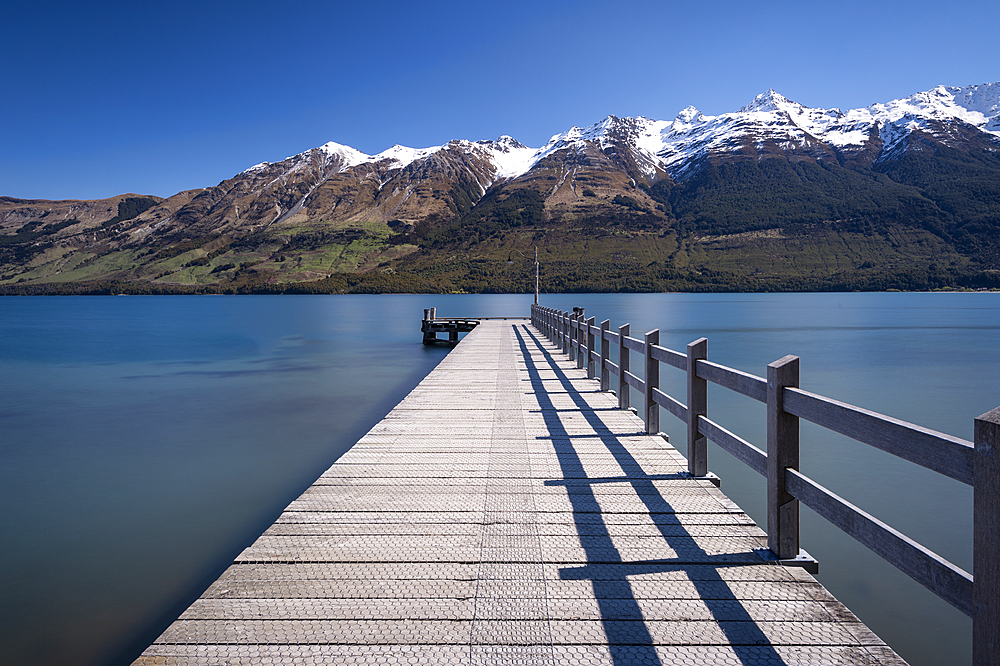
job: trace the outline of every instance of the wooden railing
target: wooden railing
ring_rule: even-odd
[[[642,339],[631,337],[629,323],[612,332],[609,319],[598,324],[579,307],[568,313],[536,305],[532,307],[532,323],[606,391],[615,387],[620,409],[630,408],[630,386],[642,395],[641,413],[648,433],[658,433],[660,406],[687,424],[688,471],[692,476],[719,483],[708,471],[707,440],[712,441],[767,478],[767,530],[769,551],[783,564],[804,566],[814,571],[815,562],[801,550],[799,540],[799,501],[973,619],[973,666],[1000,666],[1000,407],[976,419],[974,443],[799,389],[799,357],[789,355],[768,365],[766,379],[708,361],[706,338],[696,340],[682,353],[659,346],[659,330],[649,331]],[[801,418],[972,486],[974,495],[973,575],[968,573],[799,472],[799,422]],[[707,386],[709,382],[767,404],[767,451],[763,451],[707,418]],[[682,403],[659,389],[660,362],[687,372],[687,404]],[[631,352],[640,353],[645,372],[643,379],[631,371]],[[610,346],[618,345],[618,365],[611,361]]]

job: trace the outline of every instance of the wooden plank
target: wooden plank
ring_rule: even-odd
[[[973,458],[974,448],[971,442],[896,419],[868,410],[795,388],[785,390],[784,403],[786,411],[797,416],[972,486],[973,480]]]
[[[699,429],[706,437],[762,475],[767,477],[767,454],[758,448],[705,417],[699,416]]]
[[[640,392],[645,392],[645,382],[637,376],[630,372],[624,371],[623,377],[628,385]]]
[[[632,351],[635,351],[640,353],[644,353],[644,341],[634,338],[626,336],[624,339],[624,343],[625,347]]]
[[[686,370],[687,359],[685,355],[667,348],[658,345],[654,345],[651,351],[652,357],[657,360],[668,364],[674,367],[682,370]]]
[[[813,481],[796,470],[788,469],[786,473],[786,487],[790,493],[806,505],[922,585],[967,615],[972,615],[973,577],[963,570]]]
[[[686,475],[686,460],[660,436],[643,434],[641,420],[618,404],[560,352],[559,321],[554,320],[552,343],[526,323],[487,322],[476,328],[391,412],[285,510],[274,525],[239,556],[230,568],[135,661],[136,665],[206,666],[222,663],[406,663],[507,664],[746,663],[903,664],[805,571],[777,566],[758,555],[765,534],[713,485]],[[619,374],[627,376],[628,351]]]
[[[653,400],[659,405],[665,408],[672,414],[683,421],[687,421],[687,407],[658,388],[654,388],[653,393]]]
[[[767,381],[760,377],[705,360],[698,360],[696,368],[697,375],[706,380],[761,402],[767,402]]]

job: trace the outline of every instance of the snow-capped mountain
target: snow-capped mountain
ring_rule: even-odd
[[[492,185],[524,176],[548,158],[583,154],[589,150],[616,156],[618,165],[633,179],[653,182],[667,175],[679,182],[695,174],[705,162],[782,156],[794,161],[803,159],[843,161],[861,160],[868,165],[900,155],[914,135],[943,146],[962,147],[972,143],[989,150],[1000,150],[1000,82],[960,87],[939,87],[902,99],[851,110],[808,108],[770,89],[736,111],[709,117],[690,105],[670,121],[610,116],[586,128],[574,127],[555,135],[541,148],[528,148],[507,135],[493,141],[454,140],[444,145],[417,149],[396,145],[373,156],[333,142],[276,163],[260,163],[236,176],[254,181],[251,190],[266,190],[307,170],[315,170],[309,193],[323,180],[349,172],[361,172],[378,180],[380,189],[408,169],[426,176],[433,172],[464,170],[483,195]],[[407,188],[415,186],[409,173]]]
[[[197,280],[211,280],[220,266],[240,265],[242,251],[265,262],[288,253],[317,252],[367,239],[355,251],[338,250],[315,266],[298,263],[294,279],[314,279],[342,270],[362,271],[420,248],[453,241],[472,244],[501,237],[505,230],[525,225],[536,228],[571,225],[573,234],[636,233],[699,233],[724,235],[796,224],[835,223],[862,230],[887,221],[918,226],[993,263],[992,229],[996,228],[1000,145],[1000,82],[960,87],[938,87],[900,99],[851,110],[809,108],[769,89],[736,111],[710,116],[689,105],[670,120],[609,116],[592,125],[567,129],[535,149],[505,135],[493,140],[456,140],[422,149],[395,145],[373,156],[334,141],[276,162],[261,162],[212,187],[180,193],[166,200],[130,195],[92,204],[85,213],[79,202],[0,201],[0,234],[13,236],[0,255],[0,279],[20,275],[18,266],[46,251],[54,257],[41,273],[59,275],[80,258],[120,251],[156,258],[157,276],[176,269],[168,259],[186,251],[203,254],[188,269]],[[955,188],[941,183],[977,183],[973,188]],[[969,159],[954,161],[954,151],[964,152]]]
[[[776,149],[790,156],[805,155],[819,159],[839,156],[847,157],[864,152],[876,143],[878,150],[875,162],[896,154],[907,138],[915,132],[928,133],[945,146],[959,143],[959,135],[982,133],[987,145],[1000,150],[1000,82],[958,88],[942,86],[898,100],[843,112],[839,109],[813,109],[789,100],[773,90],[768,90],[737,111],[716,116],[706,116],[693,107],[686,108],[669,124],[650,122],[649,146],[662,161],[665,169],[676,179],[683,179],[700,160],[713,155],[719,157],[747,151],[765,154]],[[963,128],[960,133],[941,131],[948,126]]]

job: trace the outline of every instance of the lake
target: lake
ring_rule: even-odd
[[[310,483],[399,401],[448,351],[420,344],[419,322],[424,307],[437,307],[439,316],[527,316],[532,297],[527,295],[12,297],[0,299],[0,529],[4,535],[0,650],[9,664],[126,664]],[[583,305],[590,316],[632,325],[633,337],[659,327],[663,345],[679,351],[702,335],[709,339],[709,359],[762,376],[768,363],[788,354],[800,355],[802,388],[971,440],[975,417],[1000,405],[1000,293],[890,294],[542,295],[542,304],[564,310]],[[972,489],[803,422],[801,467],[806,474],[967,570],[971,570]],[[819,580],[913,665],[971,664],[971,621],[804,508],[802,546],[821,563]],[[708,416],[763,449],[766,441],[763,405],[710,384]],[[722,479],[722,489],[759,522],[764,522],[764,479],[711,444],[708,467]],[[664,366],[660,376],[667,392],[684,402],[684,375]],[[683,453],[685,437],[683,424],[664,411],[660,424]]]

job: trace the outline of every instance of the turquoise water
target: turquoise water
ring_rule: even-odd
[[[10,664],[104,664],[133,657],[320,473],[382,416],[448,352],[420,345],[419,321],[424,307],[436,306],[440,316],[527,315],[531,296],[64,297],[0,299],[0,524],[3,535],[0,652]],[[563,310],[579,305],[616,326],[631,321],[633,336],[660,327],[662,344],[680,351],[697,337],[709,337],[709,359],[763,376],[766,364],[787,354],[800,355],[803,388],[971,440],[974,417],[1000,405],[1000,294],[542,295],[542,303]],[[802,468],[807,474],[966,569],[971,569],[971,492],[967,487],[806,424],[802,436]],[[802,546],[821,562],[820,580],[913,665],[971,663],[969,620],[804,509]],[[713,386],[709,396],[709,417],[763,448],[763,406]],[[714,447],[708,463],[732,498],[763,522],[763,479]],[[664,367],[660,373],[669,393],[684,401],[683,374]],[[681,423],[665,412],[660,422],[682,452],[685,437]]]

